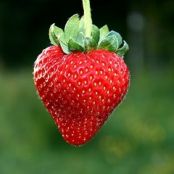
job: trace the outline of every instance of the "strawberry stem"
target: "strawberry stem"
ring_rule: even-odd
[[[90,4],[90,0],[82,0],[83,2],[84,16],[84,22],[85,32],[85,36],[89,38],[91,37],[92,25],[91,11]]]
[[[93,25],[91,15],[90,0],[82,0],[84,12],[84,16],[80,19],[78,14],[76,14],[69,18],[65,25],[64,30],[52,24],[49,30],[49,37],[52,44],[60,46],[65,54],[69,54],[76,51],[85,52],[87,52],[91,50],[100,49],[107,50],[111,52],[114,52],[121,57],[123,57],[128,50],[129,48],[128,44],[124,41],[119,33],[114,31],[109,31],[108,27],[106,25],[99,29],[96,25]]]

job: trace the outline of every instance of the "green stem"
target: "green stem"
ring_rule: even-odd
[[[90,38],[91,37],[92,25],[91,11],[90,4],[90,0],[82,0],[83,2],[84,16],[84,22],[85,32],[85,36]]]

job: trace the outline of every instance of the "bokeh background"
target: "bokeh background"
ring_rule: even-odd
[[[106,173],[113,174],[174,174],[174,59],[174,0],[108,0],[91,0],[93,20],[96,25],[101,26],[107,23],[109,27],[119,32],[130,45],[130,50],[125,59],[131,71],[131,84],[130,89],[125,101],[114,111],[111,117],[94,139],[84,146],[79,148],[71,146],[65,143],[58,132],[56,127],[51,118],[44,108],[37,96],[34,88],[32,76],[33,67],[33,63],[42,49],[50,45],[48,37],[48,27],[55,22],[58,26],[63,27],[68,17],[76,13],[83,14],[82,6],[80,0],[30,0],[26,1],[22,0],[0,0],[0,174],[80,174]]]

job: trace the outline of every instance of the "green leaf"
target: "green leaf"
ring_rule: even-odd
[[[64,53],[69,54],[70,52],[69,47],[68,49],[68,45],[65,39],[65,34],[64,34],[62,35],[61,36],[59,40],[60,44],[60,45],[62,49],[64,52]]]
[[[69,54],[70,52],[68,47],[67,44],[63,43],[65,42],[60,41],[60,45],[64,53]]]
[[[107,36],[102,40],[100,42],[98,48],[101,49],[105,49],[110,51],[114,51],[114,52],[118,49],[122,42],[122,38],[121,38],[120,34],[114,31],[110,31],[112,32],[109,32]]]
[[[86,51],[91,50],[92,46],[92,39],[87,37],[85,39],[85,49]]]
[[[80,22],[78,14],[73,15],[72,17],[70,17],[65,26],[64,32],[65,34],[65,38],[66,42],[68,42],[70,38],[76,38],[79,31],[79,24]]]
[[[83,46],[79,45],[81,44],[76,41],[72,39],[70,39],[68,43],[68,47],[70,51],[84,51],[84,50]]]
[[[114,37],[110,36],[111,37],[107,37],[103,40],[101,42],[98,47],[98,49],[106,49],[104,50],[114,51],[115,53],[116,47],[116,42]]]
[[[116,51],[116,53],[120,56],[124,56],[129,49],[129,47],[126,41],[123,41],[123,46]]]
[[[102,38],[105,38],[109,32],[109,29],[107,25],[105,25],[101,28],[100,29],[100,41],[104,39]]]
[[[60,28],[52,24],[49,30],[49,37],[52,44],[56,45],[60,45],[64,53],[68,54],[72,52],[73,51],[83,51],[83,52],[95,49],[104,49],[109,51],[116,52],[118,55],[123,56],[128,49],[129,48],[126,42],[124,41],[123,43],[121,35],[120,34],[114,31],[109,31],[108,26],[106,25],[99,29],[97,26],[93,25],[91,30],[86,37],[86,31],[84,17],[82,16],[79,20],[79,16],[76,14],[71,17],[68,20],[64,28],[64,31]]]
[[[92,26],[91,39],[91,46],[94,48],[96,48],[98,44],[100,37],[100,31],[98,27],[94,25]]]
[[[85,45],[85,37],[83,32],[81,32],[83,31],[79,32],[75,40],[76,42],[80,44],[84,49]]]
[[[98,27],[94,25],[92,27],[91,37],[90,38],[86,38],[85,35],[84,22],[84,18],[83,16],[80,20],[79,29],[79,33],[76,40],[77,40],[80,45],[87,50],[93,49],[97,47],[99,41],[100,35],[100,31]]]
[[[63,30],[60,28],[56,26],[54,25],[56,24],[52,24],[50,27],[49,32],[49,38],[52,44],[55,45],[59,45],[59,39],[62,35],[63,34]]]
[[[84,16],[82,16],[79,23],[79,32],[83,32],[84,36],[85,35],[85,31],[84,22]]]
[[[84,44],[84,46],[83,46],[86,51],[97,48],[97,47],[99,40],[100,33],[98,27],[94,25],[92,27],[91,37],[89,38],[90,37],[85,37],[83,32],[82,34],[81,39],[81,40]]]
[[[121,35],[117,32],[113,31],[110,31],[108,34],[108,36],[113,36],[115,39],[117,43],[117,48],[116,46],[117,50],[122,43],[122,39]]]

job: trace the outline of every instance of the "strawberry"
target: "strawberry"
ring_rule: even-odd
[[[73,145],[81,145],[86,143],[92,138],[105,122],[108,117],[123,99],[128,89],[130,76],[128,68],[122,58],[128,49],[128,46],[126,42],[122,40],[120,34],[114,31],[110,31],[106,25],[100,29],[97,26],[93,25],[90,15],[89,0],[83,0],[85,14],[80,20],[78,15],[73,15],[66,24],[64,31],[60,28],[55,26],[55,24],[51,25],[49,32],[50,39],[53,46],[51,46],[42,51],[35,62],[34,69],[34,82],[39,95],[48,111],[51,115],[59,129],[59,130],[66,142]]]

